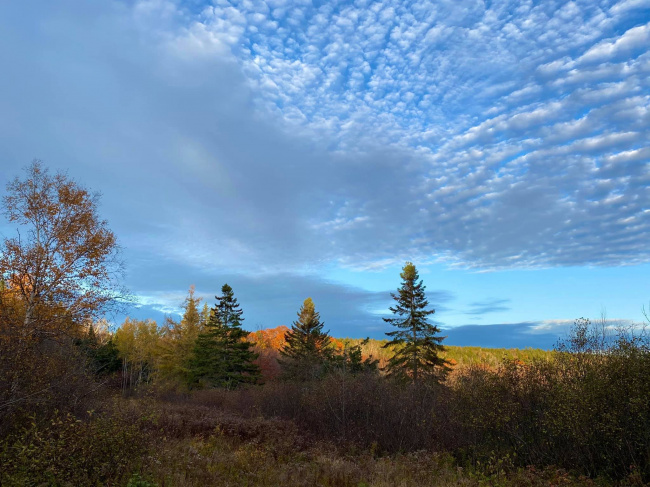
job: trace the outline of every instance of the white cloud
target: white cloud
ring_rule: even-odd
[[[20,55],[4,52],[4,65],[16,66],[14,79],[3,79],[0,107],[16,123],[3,125],[6,146],[28,145],[28,135],[16,138],[16,127],[31,127],[63,153],[107,162],[107,152],[91,148],[109,145],[119,167],[132,168],[139,178],[134,193],[155,167],[158,187],[142,189],[151,206],[183,223],[135,245],[161,247],[168,256],[194,266],[205,260],[227,268],[300,267],[330,261],[369,267],[408,255],[482,269],[571,265],[618,265],[649,261],[649,195],[643,190],[649,182],[650,58],[647,49],[650,27],[643,2],[503,2],[485,6],[484,2],[377,2],[372,5],[224,0],[200,7],[160,0],[112,4],[77,13],[80,19],[62,24],[88,47],[81,49],[64,29],[52,35],[7,27],[0,36],[6,45],[21,45]],[[55,25],[63,16],[51,8],[40,13]],[[47,60],[35,54],[58,42]],[[28,84],[44,77],[52,81],[44,88]],[[90,83],[79,79],[79,66],[86,66]],[[164,218],[140,214],[154,222]]]
[[[607,60],[623,54],[627,54],[636,49],[641,49],[646,50],[650,42],[650,23],[643,25],[634,27],[628,30],[622,35],[614,40],[603,41],[590,48],[584,55],[577,59],[577,63],[589,63]]]

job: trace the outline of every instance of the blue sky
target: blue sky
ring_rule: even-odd
[[[386,330],[382,321],[405,260],[416,262],[450,344],[550,347],[575,317],[598,317],[604,310],[612,321],[642,321],[641,307],[650,300],[650,163],[650,0],[554,2],[496,1],[377,2],[193,1],[138,0],[93,2],[35,0],[0,4],[0,185],[36,157],[104,194],[101,210],[123,245],[128,285],[143,305],[131,314],[158,318],[177,311],[191,283],[210,302],[225,281],[232,285],[242,304],[249,329],[291,323],[302,300],[311,295],[333,335],[381,337]]]

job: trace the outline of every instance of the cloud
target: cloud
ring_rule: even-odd
[[[125,245],[130,267],[140,273],[154,265],[169,266],[177,283],[196,275],[293,276],[314,275],[327,264],[369,269],[403,260],[434,261],[480,270],[587,265],[631,265],[649,261],[650,209],[650,56],[645,48],[650,13],[643,2],[568,3],[558,8],[552,3],[404,2],[391,1],[341,4],[297,2],[290,7],[272,2],[235,0],[202,4],[168,1],[105,2],[80,5],[69,2],[5,3],[0,6],[0,42],[13,48],[1,50],[0,63],[11,75],[0,78],[0,174],[5,177],[36,156],[104,194],[102,211]],[[156,290],[157,282],[145,276],[137,281],[136,292]]]
[[[538,324],[537,322],[520,322],[522,323],[506,324],[464,325],[448,329],[443,329],[442,332],[446,337],[444,345],[487,347],[485,348],[532,348],[553,349],[558,342],[558,334],[554,332],[532,332]]]
[[[221,287],[225,282],[231,285],[244,312],[244,328],[253,330],[283,325],[290,326],[305,298],[312,297],[326,327],[337,337],[369,335],[383,338],[383,332],[387,330],[378,311],[387,309],[391,301],[389,292],[373,292],[324,280],[316,276],[289,274],[280,274],[253,276],[223,273],[218,275],[196,272],[191,277],[199,296],[211,307],[216,303],[214,296],[220,294]],[[178,290],[178,278],[175,274],[161,272],[159,265],[152,265],[147,269],[154,273],[146,278],[140,273],[146,269],[139,269],[130,282],[141,290],[140,306],[134,306],[129,312],[133,316],[161,317],[166,314],[177,316],[187,292]],[[444,292],[439,296],[433,293],[435,298],[444,299]],[[155,288],[147,289],[154,282]],[[172,265],[168,270],[175,270]]]
[[[510,299],[487,299],[487,300],[470,303],[470,310],[465,313],[471,315],[477,315],[477,316],[495,312],[500,312],[509,310],[510,308],[507,304],[510,303]]]
[[[649,24],[634,27],[628,30],[622,35],[613,40],[603,41],[592,47],[583,55],[577,59],[576,63],[587,63],[606,60],[622,55],[627,54],[634,50],[639,49],[646,51],[648,43],[650,43],[650,22]]]

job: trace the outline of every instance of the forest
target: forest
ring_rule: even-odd
[[[650,336],[644,324],[617,327],[603,320],[576,319],[569,335],[551,351],[446,346],[440,329],[429,318],[434,312],[426,297],[426,288],[414,263],[406,262],[396,280],[390,312],[384,319],[386,340],[331,337],[319,315],[317,300],[307,297],[296,305],[297,318],[291,325],[246,332],[244,307],[238,302],[236,290],[226,283],[216,285],[214,302],[202,300],[190,282],[181,317],[167,317],[164,322],[130,319],[114,325],[105,316],[129,303],[117,237],[98,213],[99,197],[62,173],[53,174],[37,160],[7,184],[2,203],[3,215],[20,232],[3,240],[0,249],[0,486],[126,486],[283,485],[288,486],[499,485],[648,485],[650,477]]]

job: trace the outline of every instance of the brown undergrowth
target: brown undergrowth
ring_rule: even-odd
[[[172,486],[352,486],[492,486],[598,485],[593,480],[569,474],[564,470],[553,467],[538,469],[531,467],[519,468],[507,459],[495,457],[472,465],[459,463],[451,454],[442,451],[418,450],[386,454],[375,442],[367,445],[351,440],[337,441],[334,436],[326,439],[311,433],[294,420],[263,417],[259,408],[246,393],[230,394],[224,391],[211,391],[188,395],[145,395],[128,399],[117,397],[102,402],[97,411],[78,419],[68,415],[40,424],[36,422],[3,443],[0,453],[0,486],[69,486],[98,485],[135,487]],[[635,485],[635,479],[630,477],[619,485]],[[254,389],[248,394],[259,394],[260,389]]]
[[[145,411],[149,419],[147,434],[153,439],[156,445],[134,476],[144,486],[242,486],[368,486],[462,486],[501,485],[506,486],[595,485],[592,480],[572,476],[560,469],[515,468],[498,461],[474,467],[460,467],[452,456],[446,453],[423,450],[388,455],[380,453],[375,445],[363,449],[353,442],[325,441],[305,432],[293,421],[264,418],[249,411],[245,416],[229,411],[232,399],[221,390],[183,398],[179,397],[153,401],[132,400],[128,407]]]

